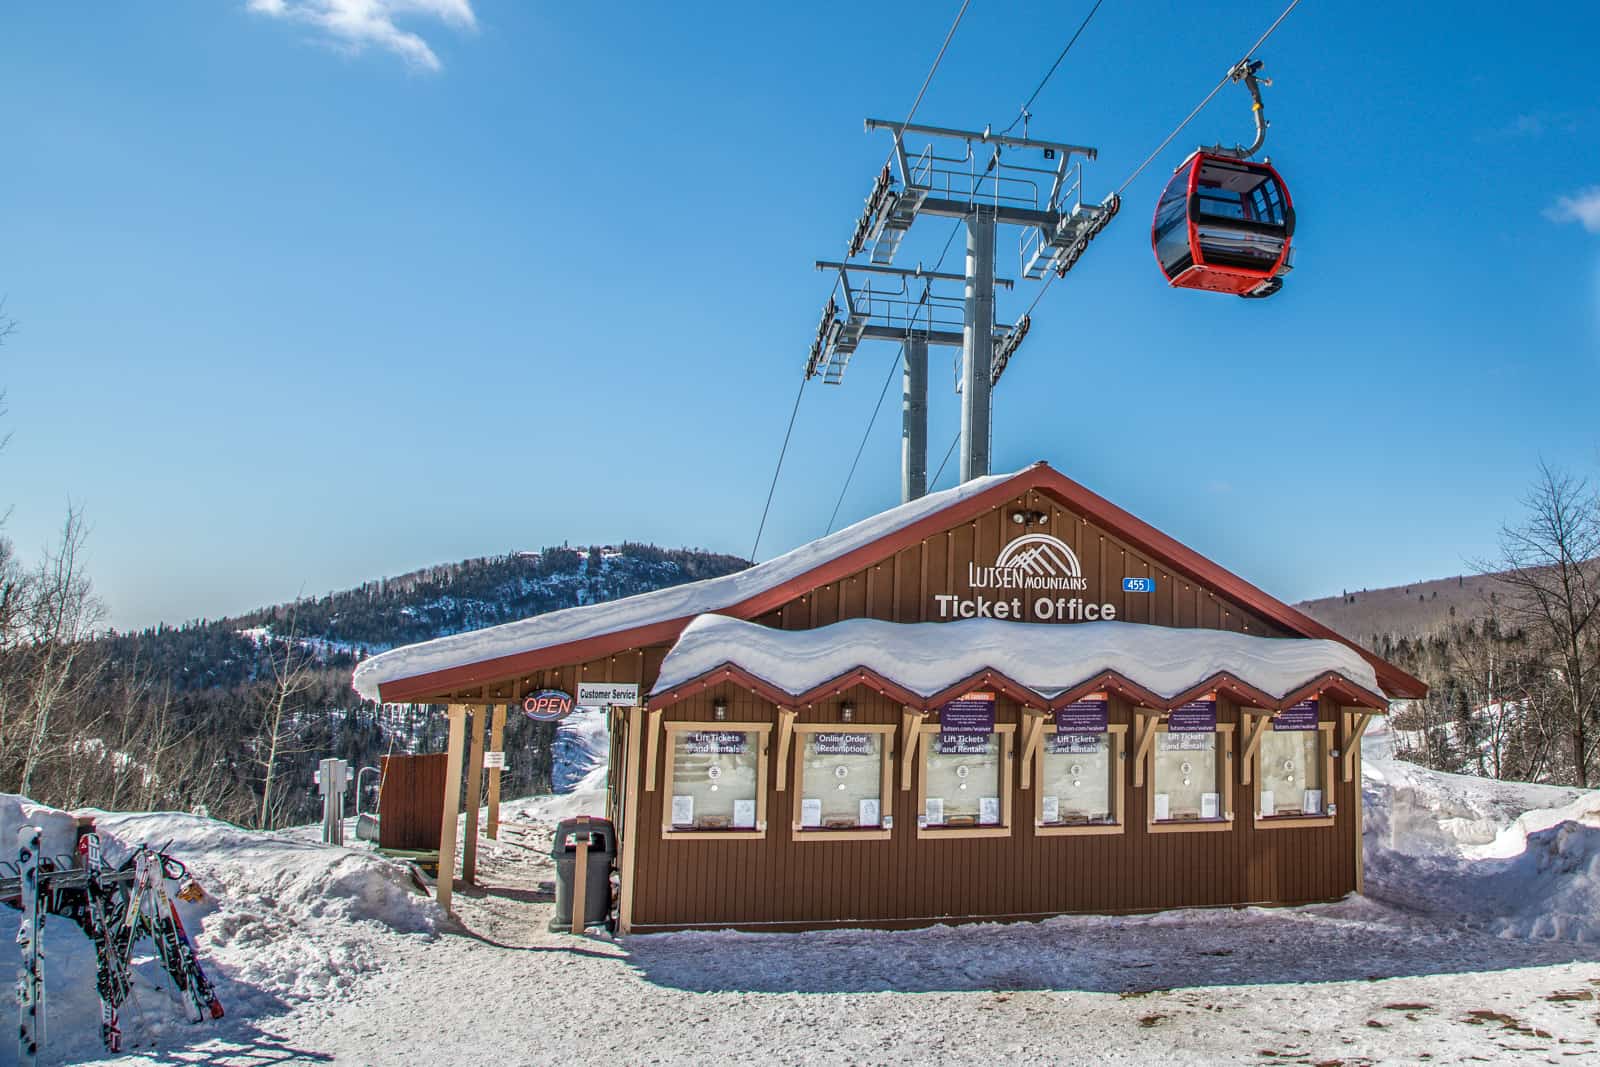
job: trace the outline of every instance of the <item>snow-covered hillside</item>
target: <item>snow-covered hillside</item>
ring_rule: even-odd
[[[603,806],[603,765],[567,794],[508,803],[501,841],[482,841],[479,889],[458,891],[459,923],[409,891],[403,869],[364,851],[312,845],[313,829],[278,835],[251,833],[192,816],[101,814],[100,825],[119,846],[170,839],[212,896],[188,914],[230,1015],[219,1023],[184,1025],[173,1000],[148,980],[125,1017],[139,1049],[116,1063],[410,1062],[443,1056],[456,1063],[655,1062],[1098,1062],[1102,1063],[1600,1061],[1600,1035],[1600,793],[1504,784],[1435,773],[1394,760],[1379,728],[1366,741],[1367,897],[1304,908],[1185,911],[1146,916],[1066,917],[1039,923],[798,934],[692,933],[581,941],[548,933],[552,869],[546,853],[553,820]],[[76,1062],[97,1056],[92,956],[77,930],[58,919],[47,930],[51,1036],[47,1062]],[[603,734],[574,724],[572,743],[603,754]],[[18,799],[0,804],[0,835],[22,821]]]

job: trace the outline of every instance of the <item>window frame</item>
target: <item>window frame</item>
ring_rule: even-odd
[[[794,762],[792,788],[791,836],[793,840],[808,842],[887,840],[892,838],[894,782],[893,772],[895,740],[899,727],[891,724],[861,724],[795,723],[792,728],[796,743],[792,746]],[[801,823],[801,806],[804,796],[806,736],[818,733],[847,733],[878,734],[882,737],[879,809],[881,825],[875,829],[846,829],[802,828]],[[890,820],[886,826],[882,820]]]
[[[1251,779],[1253,826],[1264,831],[1270,829],[1331,827],[1337,824],[1336,806],[1333,798],[1335,761],[1333,757],[1335,723],[1319,721],[1316,730],[1321,748],[1323,779],[1323,813],[1318,815],[1292,813],[1263,816],[1260,810],[1262,751],[1263,745],[1258,744],[1252,754]],[[1272,730],[1269,721],[1264,730]]]
[[[928,827],[923,823],[926,812],[928,737],[940,733],[940,722],[922,722],[917,730],[916,759],[918,785],[915,812],[918,839],[945,839],[1010,837],[1013,831],[1013,797],[1015,770],[1013,745],[1016,723],[996,723],[993,732],[1000,736],[1000,763],[998,784],[1000,793],[1001,823],[997,826]]]
[[[768,769],[772,723],[737,722],[673,721],[663,723],[665,738],[665,765],[662,797],[661,830],[663,840],[761,840],[767,838],[768,820],[767,798]],[[756,774],[756,829],[709,830],[674,827],[671,822],[671,814],[675,769],[675,734],[685,732],[742,732],[758,734]]]
[[[1151,833],[1213,832],[1232,830],[1235,824],[1235,814],[1233,806],[1234,756],[1234,744],[1235,724],[1218,721],[1214,732],[1217,738],[1216,751],[1219,757],[1217,772],[1221,787],[1219,799],[1221,817],[1214,820],[1155,820],[1155,797],[1158,792],[1156,780],[1156,740],[1153,736],[1145,757],[1146,829]],[[1164,719],[1152,727],[1153,733],[1168,733],[1168,723]]]
[[[1044,737],[1056,734],[1058,730],[1053,720],[1045,724],[1038,748],[1033,754],[1033,788],[1035,792],[1034,819],[1034,832],[1036,836],[1073,836],[1121,834],[1125,832],[1127,821],[1126,798],[1126,724],[1108,723],[1110,772],[1113,780],[1111,789],[1113,822],[1105,824],[1060,825],[1043,823],[1044,769],[1043,760],[1046,755]]]

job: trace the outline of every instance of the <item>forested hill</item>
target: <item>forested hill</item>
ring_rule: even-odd
[[[323,666],[351,666],[365,655],[388,648],[493,625],[577,605],[621,598],[642,592],[731,573],[749,565],[733,556],[692,549],[667,549],[637,542],[616,546],[562,547],[472,559],[367,582],[356,588],[257,610],[240,616],[111,635],[106,639],[115,660],[140,662],[156,679],[180,691],[247,684],[271,677],[270,660],[275,642],[290,641]]]
[[[1364,589],[1302,602],[1295,606],[1343,635],[1376,649],[1385,637],[1422,639],[1448,630],[1452,625],[1468,623],[1489,615],[1496,598],[1507,594],[1493,574],[1457,576],[1377,589]]]
[[[364,656],[394,646],[738,571],[748,562],[728,555],[636,544],[613,547],[552,548],[443,565],[233,617],[101,636],[78,654],[49,721],[56,744],[42,756],[34,791],[42,800],[64,806],[200,809],[245,825],[272,827],[315,820],[320,807],[312,773],[321,758],[342,757],[354,767],[374,766],[387,754],[441,750],[444,718],[426,708],[377,705],[359,698],[350,685],[352,668]],[[504,787],[509,796],[550,790],[557,742],[555,728],[515,714],[506,721]]]

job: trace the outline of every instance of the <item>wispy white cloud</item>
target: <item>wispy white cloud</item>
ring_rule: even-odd
[[[1546,210],[1545,215],[1555,222],[1576,222],[1592,233],[1600,234],[1600,186],[1591,186],[1571,196],[1559,197],[1555,204]]]
[[[432,47],[418,33],[399,27],[397,20],[435,20],[460,30],[476,29],[477,22],[470,0],[247,0],[248,9],[260,15],[292,21],[314,27],[344,49],[358,51],[370,46],[381,48],[398,55],[414,68],[437,72],[443,67]]]

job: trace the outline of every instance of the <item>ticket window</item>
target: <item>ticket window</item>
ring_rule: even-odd
[[[766,772],[769,725],[670,723],[666,726],[668,744],[662,833],[668,837],[761,838],[766,833]]]
[[[887,839],[893,827],[891,804],[893,794],[891,772],[895,726],[832,727],[802,725],[795,727],[796,764],[793,823],[796,838],[805,841]]]
[[[1125,726],[1115,723],[1106,732],[1095,734],[1060,734],[1053,723],[1045,727],[1037,749],[1035,777],[1035,831],[1039,835],[1066,834],[1121,833],[1123,828],[1124,776],[1121,772]]]
[[[1319,824],[1332,824],[1331,805],[1333,723],[1320,723],[1315,730],[1275,730],[1270,724],[1266,727],[1256,752],[1257,825],[1262,827]]]
[[[918,837],[963,836],[1009,836],[1011,825],[1011,769],[1013,724],[1001,724],[990,734],[942,734],[937,724],[924,725],[920,734],[922,771],[918,799]]]
[[[1157,726],[1151,749],[1151,773],[1148,785],[1149,803],[1149,825],[1152,830],[1225,830],[1232,824],[1230,773],[1232,724],[1219,724],[1215,731],[1170,733],[1164,724]]]

